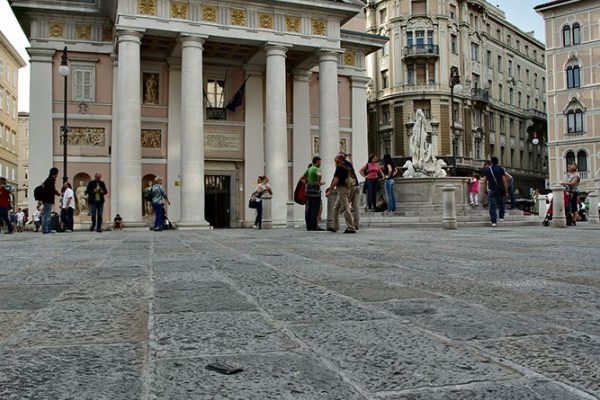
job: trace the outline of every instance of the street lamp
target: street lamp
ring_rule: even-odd
[[[455,144],[456,139],[455,126],[454,99],[454,93],[459,94],[463,91],[463,87],[460,83],[460,77],[459,72],[457,67],[452,66],[450,72],[450,78],[451,100],[451,121],[453,156],[453,161],[455,172],[456,174],[456,148]]]
[[[64,121],[61,127],[61,131],[63,136],[63,183],[68,180],[67,169],[67,139],[68,135],[67,116],[67,78],[70,72],[69,68],[67,64],[67,47],[65,46],[62,54],[61,63],[58,69],[59,74],[64,77]]]

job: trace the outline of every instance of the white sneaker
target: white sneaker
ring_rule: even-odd
[[[504,220],[505,219],[501,218],[500,217],[499,222],[504,222]]]
[[[497,226],[496,223],[492,223],[492,227],[496,227]]]

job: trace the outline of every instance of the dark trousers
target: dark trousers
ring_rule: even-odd
[[[64,207],[61,211],[61,219],[65,230],[73,230],[73,215],[74,209],[70,207],[64,209]]]
[[[9,210],[10,209],[2,207],[4,208],[0,208],[0,218],[5,225],[7,226],[8,230],[8,232],[13,232],[13,226],[10,220],[9,215]]]
[[[262,229],[262,218],[263,208],[263,204],[262,200],[257,203],[257,207],[256,209],[257,213],[255,221],[255,225],[258,229]]]
[[[91,216],[91,220],[92,224],[91,230],[96,229],[99,233],[102,229],[102,225],[103,209],[104,202],[97,202],[95,201],[90,203]]]
[[[377,197],[378,181],[377,179],[368,179],[367,181],[366,179],[367,195],[367,208],[370,210],[375,210],[376,206]]]
[[[307,197],[307,206],[305,216],[307,230],[316,230],[318,227],[318,223],[317,219],[319,210],[321,205],[321,197]]]
[[[162,203],[152,203],[155,214],[154,230],[158,231],[162,230],[163,224],[164,212],[164,208]]]

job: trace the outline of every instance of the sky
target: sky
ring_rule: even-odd
[[[506,14],[507,20],[519,28],[527,32],[533,30],[537,39],[544,42],[543,18],[533,10],[534,6],[547,2],[549,0],[488,0],[489,3],[499,6]],[[25,48],[29,46],[28,42],[8,4],[8,0],[0,0],[0,29],[12,44],[26,62],[28,62],[29,58]],[[18,111],[29,111],[29,66],[19,69],[19,100]]]

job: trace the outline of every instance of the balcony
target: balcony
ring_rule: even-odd
[[[530,108],[523,111],[527,119],[536,119],[542,121],[547,121],[547,117],[546,113]]]
[[[407,59],[408,58],[439,58],[439,46],[435,45],[427,44],[421,44],[417,45],[407,46],[403,48],[403,58]]]
[[[474,101],[479,102],[488,103],[489,101],[489,91],[485,89],[477,88],[472,88],[471,91],[471,96]]]

